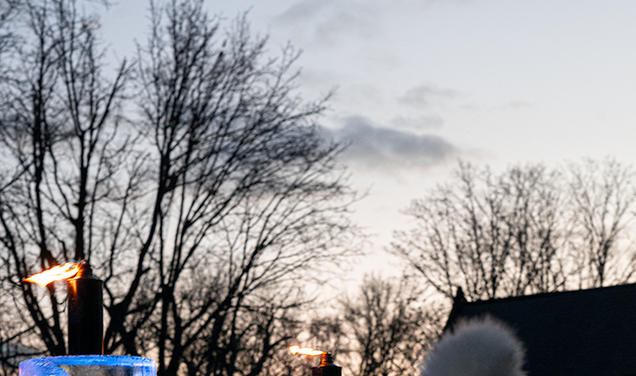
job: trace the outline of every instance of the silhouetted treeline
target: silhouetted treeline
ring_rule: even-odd
[[[541,164],[513,166],[500,173],[461,162],[453,179],[437,187],[420,199],[414,200],[407,212],[414,220],[413,230],[397,232],[393,248],[429,285],[450,298],[460,286],[470,300],[617,284],[633,280],[636,262],[636,256],[630,236],[636,207],[635,198],[634,172],[631,167],[610,159],[600,161],[588,160],[551,169]]]

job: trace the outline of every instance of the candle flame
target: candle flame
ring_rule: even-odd
[[[294,345],[289,347],[289,351],[290,351],[292,355],[303,355],[308,357],[312,357],[320,355],[326,352],[323,351],[310,348],[301,348],[297,345]]]
[[[23,282],[27,282],[34,283],[42,287],[47,287],[45,286],[54,281],[69,279],[73,278],[78,272],[80,268],[80,263],[72,262],[67,262],[66,264],[60,265],[55,266],[41,272],[33,275],[23,280]]]

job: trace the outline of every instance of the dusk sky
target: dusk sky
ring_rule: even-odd
[[[399,212],[414,198],[421,197],[428,187],[444,181],[459,159],[500,168],[519,162],[543,162],[554,165],[586,156],[596,158],[611,156],[624,163],[636,163],[636,105],[636,21],[636,1],[571,1],[373,0],[236,0],[207,2],[209,11],[229,19],[248,9],[253,32],[270,36],[269,51],[274,57],[287,42],[304,51],[296,67],[302,68],[299,88],[306,99],[318,98],[332,89],[337,89],[322,123],[333,136],[353,142],[343,159],[351,168],[353,186],[370,192],[356,207],[355,220],[372,235],[367,251],[374,256],[359,271],[376,270],[393,231],[408,228],[408,220]],[[103,20],[108,44],[119,57],[134,54],[134,39],[142,41],[147,29],[147,1],[121,1],[105,12]]]

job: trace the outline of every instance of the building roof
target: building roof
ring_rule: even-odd
[[[501,320],[514,330],[524,344],[526,351],[526,362],[524,368],[529,376],[571,375],[584,376],[636,376],[636,283],[616,286],[584,290],[548,293],[472,302],[466,302],[460,289],[455,301],[445,329],[452,329],[456,322],[466,319],[487,316]]]

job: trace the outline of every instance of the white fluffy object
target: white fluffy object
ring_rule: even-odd
[[[525,374],[522,369],[524,360],[524,349],[522,344],[508,327],[497,321],[487,319],[476,320],[459,323],[453,331],[444,334],[431,352],[427,355],[422,376],[524,376]]]

